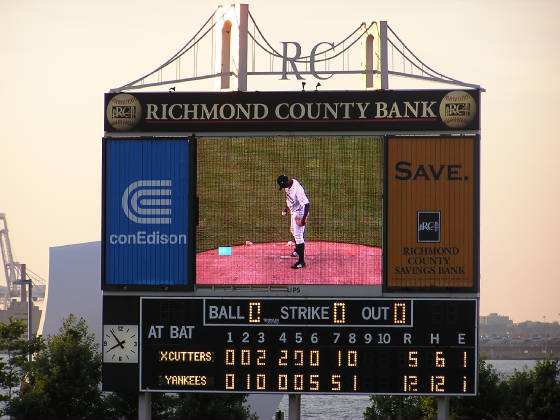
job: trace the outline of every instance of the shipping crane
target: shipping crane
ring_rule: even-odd
[[[26,279],[21,279],[22,264],[14,260],[8,232],[8,227],[5,213],[0,213],[0,250],[2,254],[2,259],[7,289],[6,293],[2,299],[3,309],[8,309],[13,301],[19,299],[23,303],[26,299],[25,287],[21,284],[21,280],[31,280],[33,285],[45,285],[47,281],[27,268],[26,271]]]

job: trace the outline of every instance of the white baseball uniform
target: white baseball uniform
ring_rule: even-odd
[[[296,179],[293,179],[292,187],[285,188],[286,196],[286,202],[291,214],[291,232],[294,237],[296,244],[304,243],[304,235],[306,226],[300,226],[296,221],[296,217],[303,218],[306,204],[310,203],[303,187]]]

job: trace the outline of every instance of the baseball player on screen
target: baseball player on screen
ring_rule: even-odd
[[[298,257],[298,261],[291,267],[294,269],[300,269],[305,267],[304,253],[305,243],[304,235],[306,228],[310,205],[310,202],[302,185],[295,179],[290,178],[284,174],[277,177],[277,182],[279,186],[279,190],[284,189],[286,194],[286,206],[282,213],[283,217],[289,212],[291,216],[291,224],[290,229],[296,243],[295,250],[290,256]]]

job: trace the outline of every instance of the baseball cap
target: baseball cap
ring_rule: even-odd
[[[287,185],[289,178],[285,175],[283,174],[279,176],[278,175],[277,182],[279,186],[279,190],[280,190],[287,187]]]

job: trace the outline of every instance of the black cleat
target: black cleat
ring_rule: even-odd
[[[293,269],[300,269],[305,267],[305,263],[298,262],[291,267]]]

